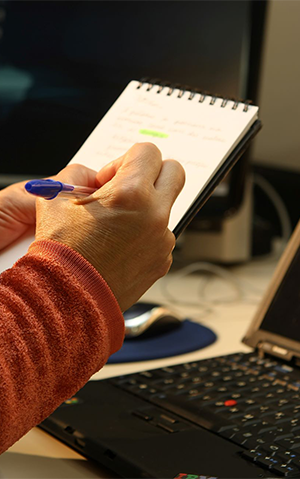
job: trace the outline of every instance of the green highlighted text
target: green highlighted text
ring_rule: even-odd
[[[164,133],[152,130],[146,129],[143,129],[139,130],[139,133],[145,135],[161,138],[166,138],[170,135]]]

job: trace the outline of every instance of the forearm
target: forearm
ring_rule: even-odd
[[[70,397],[83,386],[90,376],[104,365],[110,355],[121,347],[124,334],[123,317],[116,301],[107,285],[93,267],[74,251],[55,242],[47,241],[34,243],[28,253],[11,269],[3,273],[0,278],[0,320],[1,324],[0,347],[0,366],[2,380],[0,384],[0,453],[5,450],[29,430],[49,415],[61,402]]]

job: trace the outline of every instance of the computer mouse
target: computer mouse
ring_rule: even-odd
[[[162,334],[181,326],[183,319],[180,315],[171,309],[158,304],[145,302],[138,302],[123,313],[125,324],[125,338],[132,338],[141,336],[146,337]]]

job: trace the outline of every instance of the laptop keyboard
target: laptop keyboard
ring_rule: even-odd
[[[276,360],[267,358],[261,359],[257,355],[240,353],[221,357],[136,373],[108,380],[116,386],[180,416],[225,438],[241,446],[241,453],[246,460],[252,461],[282,477],[300,477],[300,371]],[[169,426],[168,433],[177,432],[176,427]],[[146,414],[143,420],[150,420]]]

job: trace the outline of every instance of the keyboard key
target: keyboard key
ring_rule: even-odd
[[[245,451],[242,453],[242,457],[249,460],[253,462],[255,462],[260,458],[264,457],[262,453],[256,450],[248,450],[250,451]]]
[[[300,468],[296,467],[291,464],[283,464],[279,465],[270,466],[270,470],[275,473],[280,475],[283,477],[290,477],[299,478],[300,476]]]
[[[263,467],[270,469],[273,467],[280,465],[279,464],[277,460],[271,456],[267,456],[261,455],[263,456],[258,457],[256,461],[257,464]]]
[[[288,449],[292,450],[300,448],[300,436],[296,436],[292,435],[289,438],[289,436],[276,441],[276,443]]]

